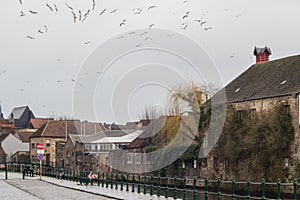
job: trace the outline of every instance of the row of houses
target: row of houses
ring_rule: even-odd
[[[2,132],[0,139],[1,144],[0,149],[0,154],[9,152],[13,159],[21,159],[22,152],[28,151],[30,162],[37,162],[36,155],[36,144],[41,143],[45,144],[45,164],[72,170],[113,171],[112,166],[122,166],[122,170],[136,173],[141,173],[151,170],[153,163],[150,163],[146,153],[154,143],[154,139],[159,142],[164,141],[169,142],[166,138],[175,132],[171,128],[178,125],[166,127],[167,130],[158,133],[158,129],[163,130],[167,121],[176,121],[178,116],[163,116],[152,122],[145,120],[129,123],[123,126],[112,124],[93,123],[76,120],[64,120],[58,121],[51,119],[34,119],[34,115],[26,109],[22,109],[30,119],[18,121],[17,126],[26,126],[16,132],[13,117],[24,116],[15,112],[10,119],[4,120],[3,127],[0,125]],[[254,52],[257,62],[222,89],[226,92],[226,101],[221,103],[233,106],[240,115],[245,111],[249,113],[253,118],[261,113],[268,112],[272,106],[278,103],[284,106],[291,116],[294,133],[294,139],[291,145],[291,156],[282,164],[294,169],[296,165],[300,163],[300,96],[300,56],[293,56],[271,61],[268,60],[272,50],[268,48],[255,48]],[[200,150],[201,159],[197,155],[184,160],[180,163],[175,162],[185,175],[206,177],[217,174],[230,179],[230,174],[224,174],[229,165],[228,160],[219,159],[214,150],[219,146],[208,146],[209,141],[216,140],[212,144],[217,144],[218,140],[209,128],[201,136]],[[189,126],[189,116],[180,116],[180,120],[184,122],[185,127],[179,126],[176,131],[180,130],[185,135]],[[13,141],[17,144],[17,140],[22,141],[17,145],[19,150],[14,152],[8,148]],[[6,133],[13,129],[15,134]],[[192,144],[197,144],[197,136]],[[111,163],[118,159],[119,163]],[[27,149],[24,146],[27,141]],[[18,152],[18,156],[12,156]],[[221,134],[228,134],[223,131]]]

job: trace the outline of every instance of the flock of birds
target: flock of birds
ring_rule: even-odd
[[[65,3],[64,4],[65,8],[69,11],[72,17],[72,21],[75,23],[82,22],[86,21],[92,12],[98,12],[96,11],[96,7],[97,5],[96,0],[92,0],[91,3],[90,8],[85,11],[84,11],[80,9],[76,9],[72,5]],[[155,5],[148,5],[150,6],[133,8],[132,11],[134,15],[139,15],[146,12],[151,12],[151,10],[158,9],[159,7]],[[190,25],[191,25],[191,21],[187,20],[192,17],[190,17],[191,12],[190,11],[186,11],[182,16],[182,20],[184,20],[181,25],[181,30],[187,30]],[[203,19],[205,17],[205,13],[200,19],[191,20],[198,24],[202,27],[203,25],[203,30],[206,31],[210,30],[213,28],[210,26],[205,26],[207,25],[207,21]],[[108,8],[104,8],[99,12],[99,16],[106,15],[111,15],[117,12],[118,12],[118,8],[115,8],[111,10],[106,9]],[[60,8],[55,4],[46,3],[45,5],[50,12],[57,12],[63,8]],[[39,34],[43,34],[47,33],[48,29],[47,25],[44,24],[43,27],[38,29],[37,31]],[[125,27],[128,22],[128,19],[124,19],[120,22],[119,23],[119,27]],[[27,12],[31,15],[38,15],[39,12],[34,10],[30,10]],[[28,14],[26,13],[22,10],[21,9],[19,17],[23,17]],[[26,35],[27,38],[32,40],[36,39],[36,37],[31,35]],[[153,23],[148,26],[149,29],[156,25]],[[23,5],[23,0],[19,0],[20,5]],[[86,45],[92,43],[90,42],[85,42],[84,44]],[[185,0],[183,2],[184,4],[189,3],[187,2],[189,1]]]
[[[91,13],[95,13],[99,16],[108,15],[113,15],[119,11],[118,7],[110,10],[107,8],[103,8],[97,11],[96,8],[97,5],[96,0],[91,0],[91,4],[89,9],[85,10],[79,9],[75,9],[75,7],[69,4],[65,3],[60,6],[53,3],[46,3],[45,6],[50,12],[59,12],[60,10],[67,9],[70,14],[72,18],[73,23],[85,22],[91,14]],[[181,25],[180,29],[183,31],[189,30],[187,29],[194,24],[198,24],[204,31],[208,31],[213,29],[212,26],[209,26],[207,20],[205,20],[206,15],[208,12],[204,13],[200,18],[193,18],[191,11],[187,10],[186,12],[182,13],[180,21]],[[153,10],[160,8],[156,5],[150,5],[143,7],[137,7],[132,9],[132,13],[135,15],[140,15],[147,12],[151,12]],[[152,38],[148,35],[148,31],[146,30],[140,33],[134,31],[127,33],[130,35],[136,34],[137,35],[143,37],[142,41],[136,45],[137,48],[141,47],[145,41],[152,40]],[[40,11],[32,10],[32,9],[25,12],[21,9],[19,17],[25,17],[27,14],[32,15],[38,15]],[[46,34],[48,31],[48,26],[45,24],[37,30],[37,34]],[[118,24],[120,28],[126,27],[129,19],[125,18]],[[27,38],[34,41],[37,37],[30,35],[26,35],[26,39]],[[150,29],[155,26],[154,22],[149,25],[145,27]],[[126,35],[120,35],[115,39],[121,39],[126,37]],[[86,41],[83,45],[88,45],[92,43],[91,41]],[[182,4],[187,4],[189,0],[184,0]],[[175,34],[166,34],[167,37],[171,37]],[[235,54],[230,55],[230,59],[234,58]],[[22,0],[19,0],[20,5],[24,5],[23,4]],[[57,83],[62,83],[62,80],[57,80]],[[101,76],[102,72],[95,72]],[[70,80],[73,82],[76,82],[75,78]],[[241,14],[234,16],[240,18]],[[78,85],[83,87],[83,84]],[[58,58],[57,61],[61,61]],[[25,91],[22,88],[21,91]],[[227,9],[224,10],[227,11]]]

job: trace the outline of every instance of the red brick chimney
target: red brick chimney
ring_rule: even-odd
[[[255,57],[256,55],[256,64],[265,63],[263,62],[268,62],[269,60],[269,56],[271,55],[271,51],[269,47],[268,49],[267,45],[266,47],[262,48],[255,47],[254,52]]]

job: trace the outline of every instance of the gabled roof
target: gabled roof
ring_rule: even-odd
[[[265,98],[295,94],[300,92],[300,56],[298,55],[272,61],[267,62],[260,64],[254,64],[247,70],[227,85],[225,88],[227,100],[229,102],[235,102],[258,99]]]
[[[102,124],[98,123],[85,122],[81,122],[78,120],[61,120],[59,121],[55,120],[51,120],[53,121],[48,121],[31,136],[31,138],[38,137],[48,137],[65,138],[67,134],[69,134],[90,135],[100,131],[104,128]]]
[[[254,55],[260,55],[264,53],[265,52],[266,52],[270,55],[271,55],[271,51],[270,48],[266,47],[262,48],[255,47],[254,50]]]
[[[35,133],[33,132],[16,132],[15,135],[23,142],[29,143],[28,142],[30,141],[30,137]]]
[[[14,108],[13,109],[11,113],[13,114],[13,118],[15,119],[19,119],[27,108],[29,109],[29,107],[27,106],[23,106]]]
[[[39,128],[49,120],[53,120],[54,119],[42,118],[32,118],[31,120],[30,118],[30,123],[31,125],[34,129],[38,129]]]
[[[0,155],[7,155],[5,151],[4,150],[0,144]]]

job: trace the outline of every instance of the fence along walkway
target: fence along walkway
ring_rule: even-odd
[[[290,183],[283,183],[279,180],[276,182],[267,182],[263,179],[259,182],[251,182],[249,178],[246,182],[242,182],[233,180],[229,181],[221,180],[219,177],[217,180],[201,179],[195,177],[192,179],[184,177],[184,178],[173,177],[145,176],[130,174],[123,174],[102,172],[94,173],[86,171],[60,170],[56,168],[43,166],[43,176],[56,179],[62,179],[69,182],[74,182],[79,185],[92,186],[97,186],[103,189],[114,189],[115,191],[128,192],[153,196],[177,199],[206,199],[204,200],[213,199],[266,199],[293,199],[295,200],[300,198],[300,188],[296,179]],[[21,165],[18,163],[8,163],[7,166],[6,171],[13,172],[21,172]],[[89,178],[89,174],[94,174],[96,178]],[[39,166],[36,166],[36,174],[39,170]]]

